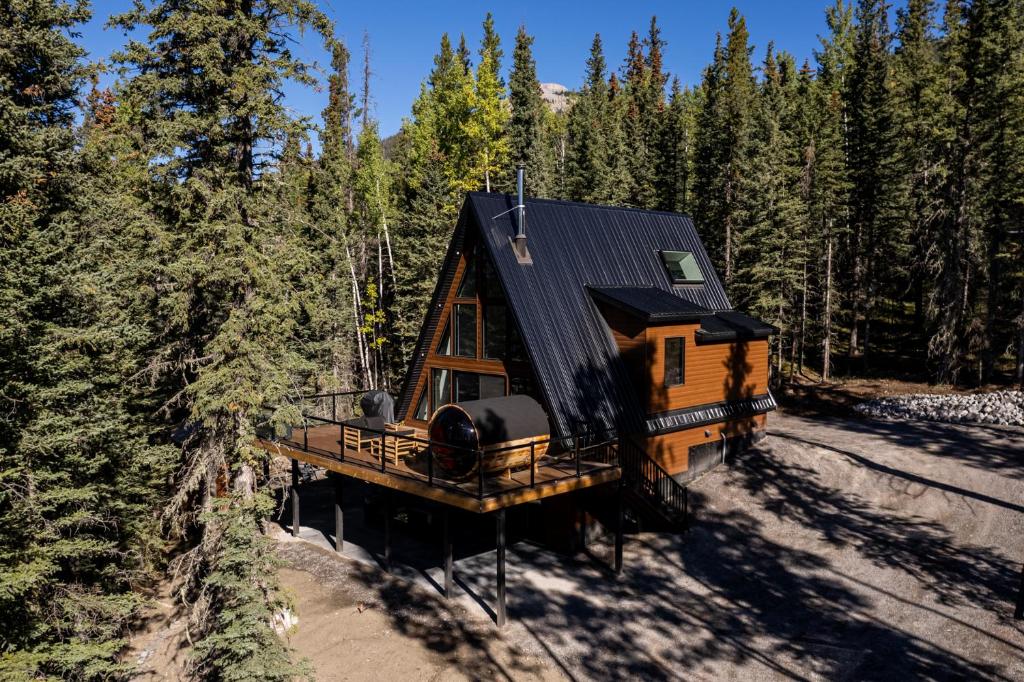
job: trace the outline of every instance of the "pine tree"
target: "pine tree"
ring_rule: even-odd
[[[517,33],[513,58],[513,65],[509,81],[511,114],[507,134],[511,150],[510,154],[513,164],[525,166],[530,195],[548,198],[553,195],[555,164],[553,143],[545,137],[546,116],[547,112],[536,73],[536,67],[531,48],[534,38],[527,34],[525,26],[520,26]]]
[[[664,123],[659,133],[657,147],[659,151],[656,178],[657,202],[656,207],[661,210],[688,213],[691,209],[694,166],[694,142],[697,132],[697,117],[701,107],[699,90],[681,89],[678,78],[673,78],[668,107],[666,111]]]
[[[568,118],[566,188],[568,196],[574,200],[598,203],[620,203],[624,198],[624,160],[620,152],[624,146],[620,120],[621,98],[616,96],[606,77],[606,66],[600,35],[595,35],[586,65],[586,75],[583,87],[574,97]]]
[[[744,161],[745,169],[738,192],[742,210],[735,264],[737,275],[734,287],[734,304],[753,311],[780,329],[773,339],[776,382],[782,378],[783,350],[788,337],[790,348],[794,349],[797,327],[795,311],[802,296],[802,269],[805,259],[806,209],[800,192],[801,170],[799,148],[794,141],[793,126],[796,95],[796,74],[792,58],[783,52],[777,58],[770,43],[763,66],[763,81],[758,96]]]
[[[229,8],[161,2],[115,17],[114,23],[129,32],[150,26],[148,43],[133,41],[117,60],[136,75],[124,84],[124,100],[136,110],[151,175],[145,191],[153,209],[168,219],[164,240],[166,265],[158,274],[170,284],[161,302],[164,344],[155,351],[154,366],[177,390],[167,396],[167,410],[192,424],[173,498],[164,513],[171,531],[195,544],[174,563],[186,576],[197,672],[205,677],[231,679],[287,679],[301,672],[272,629],[273,616],[283,602],[261,524],[272,503],[256,483],[267,454],[253,445],[264,404],[278,404],[313,372],[296,345],[296,325],[303,311],[288,282],[294,271],[309,268],[303,246],[278,221],[278,195],[262,178],[275,164],[275,144],[300,126],[290,119],[277,94],[288,80],[313,83],[308,67],[291,56],[286,36],[292,29],[309,27],[329,41],[332,26],[311,3],[300,0],[258,0]],[[218,479],[227,482],[224,496],[216,496]]]
[[[819,335],[821,339],[822,359],[821,379],[829,382],[831,375],[836,314],[842,304],[838,282],[839,247],[849,234],[848,133],[848,116],[844,97],[852,49],[852,8],[841,0],[837,0],[826,12],[826,21],[831,33],[821,40],[821,49],[816,55],[818,66],[817,78],[806,91],[804,110],[807,119],[802,140],[804,150],[809,229],[815,262],[821,264],[817,277]]]
[[[4,640],[0,677],[15,679],[84,679],[125,675],[131,666],[118,660],[128,625],[143,603],[132,587],[150,578],[157,534],[153,515],[166,469],[167,449],[149,444],[154,434],[145,411],[154,407],[129,379],[141,369],[141,350],[148,341],[146,319],[131,272],[141,235],[126,233],[126,214],[134,208],[122,200],[133,167],[110,160],[121,148],[106,131],[117,115],[106,93],[92,92],[85,137],[76,140],[73,127],[75,100],[85,74],[81,52],[67,34],[89,16],[84,4],[15,1],[0,8],[0,162],[0,237],[5,263],[0,280],[0,302],[5,313],[0,324],[0,530],[0,628]]]
[[[751,112],[754,108],[755,86],[750,59],[747,30],[744,19],[734,7],[728,19],[729,34],[725,46],[717,41],[714,60],[706,72],[702,88],[706,96],[698,134],[698,149],[695,218],[708,243],[713,257],[721,266],[727,290],[731,287],[733,279],[733,260],[739,213],[739,186],[744,173],[743,156],[749,134]]]
[[[621,118],[626,147],[630,150],[625,163],[629,182],[626,194],[626,204],[649,209],[655,202],[656,138],[652,135],[658,127],[649,120],[657,115],[657,106],[662,103],[652,97],[652,81],[657,80],[650,72],[638,35],[634,30],[629,41],[623,72],[624,92],[621,96]]]
[[[938,214],[939,186],[944,170],[942,166],[941,132],[943,111],[942,68],[938,43],[933,34],[935,26],[933,0],[912,0],[897,12],[897,41],[892,70],[893,90],[892,108],[898,143],[898,173],[902,182],[898,197],[899,220],[906,225],[911,251],[907,265],[907,288],[913,296],[915,329],[924,329],[924,297],[928,283],[926,279],[925,252],[934,242],[934,220]]]
[[[891,96],[889,86],[890,43],[891,37],[888,25],[888,4],[882,0],[860,0],[857,6],[852,58],[846,96],[849,115],[849,146],[851,239],[848,251],[851,295],[849,353],[851,357],[868,352],[871,321],[877,305],[887,292],[884,287],[892,282],[893,272],[905,256],[905,238],[894,219],[894,188],[896,184],[896,140],[893,132]]]

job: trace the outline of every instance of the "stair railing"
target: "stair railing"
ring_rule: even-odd
[[[619,459],[625,481],[628,486],[654,506],[664,515],[672,520],[686,519],[688,512],[688,493],[686,487],[680,484],[642,449],[628,439],[621,439],[619,443]]]

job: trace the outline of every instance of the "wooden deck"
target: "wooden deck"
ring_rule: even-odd
[[[257,444],[271,453],[294,459],[344,475],[477,513],[484,513],[614,481],[620,478],[621,472],[618,466],[581,459],[577,477],[576,460],[569,457],[560,459],[548,458],[538,463],[531,486],[531,473],[528,468],[505,475],[485,476],[481,492],[479,479],[473,477],[467,481],[451,481],[435,475],[432,480],[428,475],[425,455],[401,459],[397,465],[386,461],[383,471],[380,458],[366,449],[342,448],[339,427],[335,425],[309,427],[305,438],[302,430],[296,430],[290,440],[271,441],[259,440]]]

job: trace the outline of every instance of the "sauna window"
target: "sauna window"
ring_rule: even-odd
[[[435,410],[441,406],[451,402],[451,373],[449,369],[434,368],[432,371],[432,405]]]
[[[476,260],[471,254],[467,254],[467,265],[461,282],[456,294],[457,298],[472,298],[476,296],[477,291]]]
[[[682,251],[661,251],[660,256],[673,284],[700,284],[704,282],[704,277],[693,253]]]
[[[487,304],[484,309],[484,333],[483,354],[486,359],[501,359],[505,357],[506,343],[507,312],[505,306],[500,304]]]
[[[537,398],[537,393],[532,379],[526,376],[515,376],[510,378],[509,382],[510,386],[510,394],[515,395],[522,394]]]
[[[455,304],[454,312],[455,354],[462,357],[476,357],[476,304]]]
[[[428,391],[424,390],[422,393],[414,415],[414,419],[426,421],[428,418],[428,406],[427,401]]]
[[[674,337],[665,339],[665,371],[664,382],[666,386],[670,386],[681,385],[685,383],[685,337]]]
[[[446,356],[451,355],[451,335],[450,322],[446,321],[444,329],[442,333],[441,338],[436,350],[437,355]]]

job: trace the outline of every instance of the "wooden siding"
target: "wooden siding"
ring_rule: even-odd
[[[768,340],[763,339],[697,345],[695,334],[700,324],[654,326],[647,329],[646,340],[649,371],[647,377],[651,389],[648,393],[647,410],[650,414],[730,400],[739,400],[768,392]],[[664,383],[665,359],[665,338],[685,337],[684,384],[666,387]]]
[[[630,369],[631,377],[648,415],[679,409],[762,395],[768,391],[768,339],[758,339],[743,341],[697,344],[695,332],[700,327],[699,323],[645,326],[637,320],[609,306],[599,305],[622,357]],[[684,384],[665,387],[665,338],[680,337],[685,339]]]
[[[681,430],[652,437],[640,437],[636,439],[637,444],[641,447],[671,475],[681,474],[687,471],[689,463],[689,447],[720,441],[723,431],[728,438],[765,429],[767,415],[761,414],[745,418],[721,423]]]

